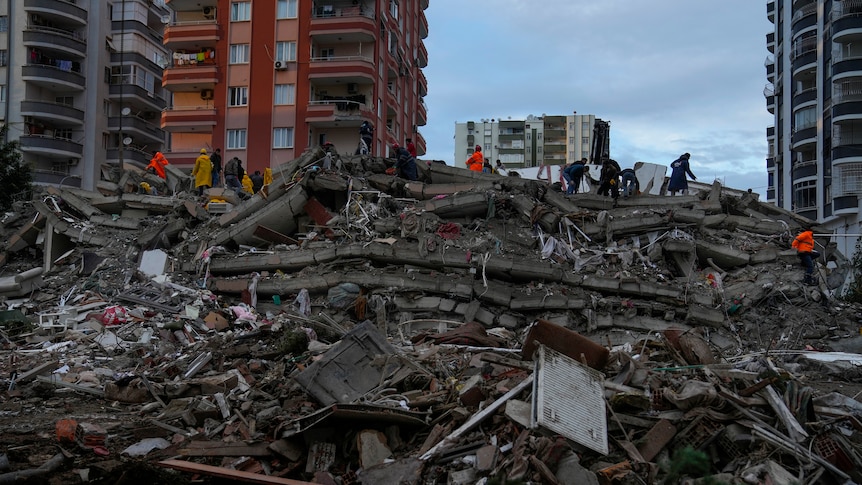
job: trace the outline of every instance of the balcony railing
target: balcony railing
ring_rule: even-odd
[[[845,81],[834,85],[833,102],[862,101],[862,81]]]
[[[815,2],[803,6],[794,12],[791,23],[794,23],[809,15],[815,14],[817,10],[817,3]]]
[[[811,52],[816,52],[817,46],[817,36],[810,36],[795,41],[792,46],[791,55],[791,60],[795,59]]]
[[[838,19],[846,17],[857,17],[862,16],[862,0],[845,0],[838,2],[833,2],[831,14],[831,19],[833,22]]]
[[[376,17],[373,8],[367,7],[363,5],[354,5],[350,3],[339,4],[335,2],[328,1],[326,5],[315,5],[313,8],[312,19],[347,17],[356,17],[360,16],[373,19]]]

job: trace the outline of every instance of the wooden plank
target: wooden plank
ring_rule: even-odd
[[[178,455],[189,456],[227,456],[234,457],[247,456],[262,457],[271,456],[267,443],[260,443],[253,445],[248,445],[242,442],[226,443],[222,441],[191,441],[184,447],[178,450]]]
[[[499,356],[495,354],[486,353],[481,355],[480,360],[493,363],[504,366],[512,367],[531,371],[534,370],[535,364],[531,361],[526,361],[513,359]]]
[[[302,481],[258,474],[234,470],[221,467],[207,465],[179,460],[170,459],[158,462],[158,464],[164,467],[193,473],[197,473],[216,477],[225,478],[242,482],[267,485],[273,484],[288,485],[316,485],[311,482]]]

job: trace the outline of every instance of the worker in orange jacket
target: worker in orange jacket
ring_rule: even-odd
[[[164,167],[168,165],[168,161],[160,151],[156,151],[153,157],[148,165],[147,164],[146,170],[152,170],[156,175],[163,179],[166,179],[166,172]]]
[[[819,252],[815,250],[813,231],[810,229],[806,229],[793,240],[791,246],[797,250],[797,255],[805,269],[805,276],[803,282],[808,285],[812,285],[816,284],[816,280],[813,275],[814,265],[814,260],[820,256]]]
[[[473,171],[482,172],[484,164],[484,158],[481,149],[482,149],[480,145],[476,145],[473,154],[467,159],[466,164],[467,168]]]

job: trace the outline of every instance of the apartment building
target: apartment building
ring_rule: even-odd
[[[154,151],[163,149],[166,136],[159,125],[159,116],[166,103],[160,81],[167,52],[162,44],[163,19],[170,14],[163,1],[147,0],[16,0],[0,3],[0,120],[9,127],[6,141],[18,140],[25,161],[33,167],[33,179],[38,184],[58,184],[93,190],[111,165],[130,163],[146,166]]]
[[[498,159],[508,168],[522,168],[546,165],[559,165],[590,156],[595,137],[594,130],[597,118],[593,115],[579,115],[575,113],[571,115],[529,115],[525,119],[497,118],[483,119],[455,124],[455,145],[454,160],[455,166],[463,166],[474,150],[476,145],[481,146],[483,152],[493,165]],[[607,152],[608,133],[606,131],[601,135],[605,152]]]
[[[784,208],[820,222],[836,235],[833,239],[844,254],[853,255],[860,232],[860,199],[862,195],[862,41],[862,3],[858,0],[780,0],[767,2],[767,16],[776,28],[765,37],[769,55],[765,64],[768,82],[764,91],[767,108],[775,117],[775,125],[766,129],[770,150],[767,158],[768,186],[766,199]]]
[[[317,1],[283,0],[261,1],[195,0],[168,0],[172,14],[165,27],[164,45],[171,53],[170,63],[164,72],[162,84],[170,93],[171,103],[161,116],[162,126],[169,136],[169,158],[174,164],[191,165],[201,148],[221,148],[224,160],[239,157],[248,171],[260,170],[295,159],[307,147],[332,142],[340,153],[354,153],[359,143],[359,127],[364,120],[376,127],[371,154],[385,156],[390,144],[412,138],[420,154],[425,154],[426,142],[418,130],[427,123],[427,111],[423,98],[427,93],[427,81],[422,71],[429,59],[423,41],[429,33],[424,11],[429,0],[331,0]]]

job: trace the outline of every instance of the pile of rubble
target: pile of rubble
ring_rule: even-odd
[[[438,163],[422,164],[420,183],[387,176],[392,159],[342,156],[324,170],[325,153],[315,148],[274,170],[274,181],[249,199],[216,187],[203,200],[190,193],[186,174],[170,172],[156,195],[135,193],[141,173],[116,174],[96,192],[52,187],[3,216],[0,288],[0,377],[0,484],[14,481],[136,483],[144,472],[148,483],[218,482],[283,484],[484,483],[613,484],[674,483],[860,483],[860,363],[859,308],[838,299],[851,267],[845,257],[827,244],[816,287],[802,285],[802,269],[789,242],[809,221],[716,183],[685,196],[642,195],[617,201],[590,193],[568,196],[546,182],[472,172]]]

